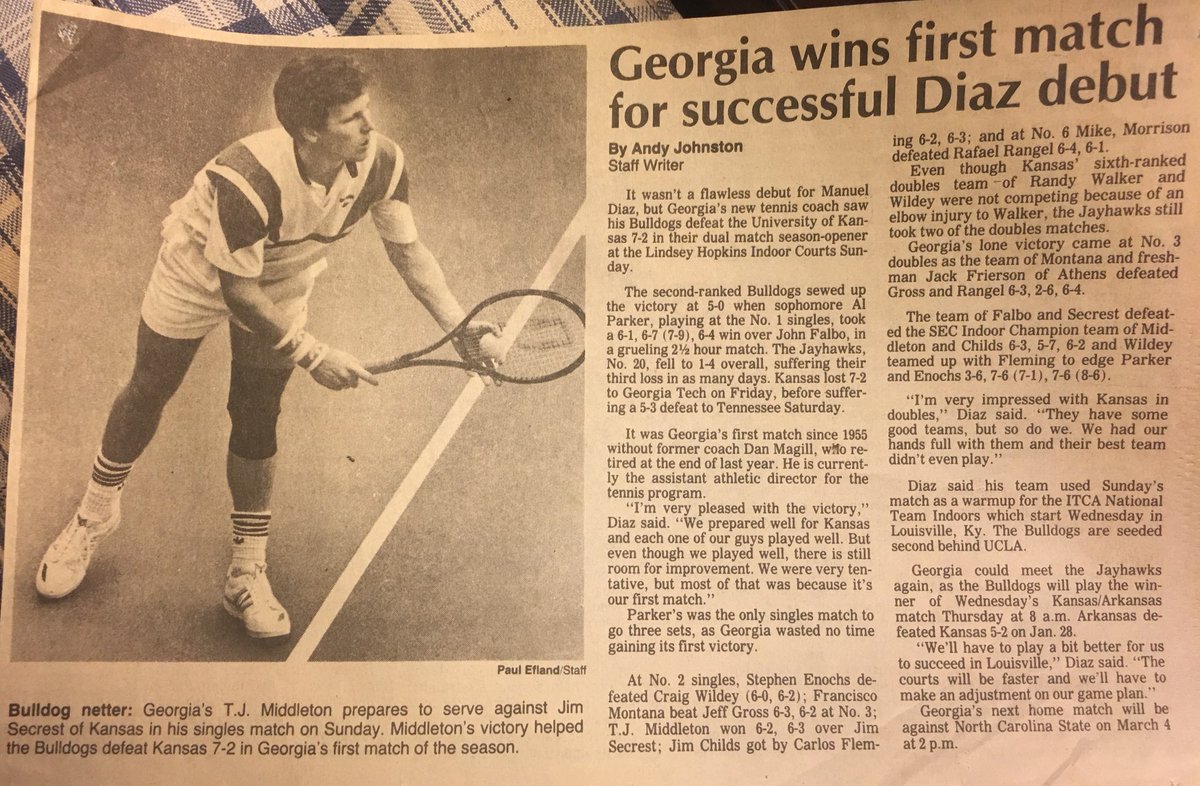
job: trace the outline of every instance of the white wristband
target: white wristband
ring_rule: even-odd
[[[311,360],[308,365],[304,367],[307,371],[312,372],[321,364],[330,351],[329,345],[320,342],[315,348],[311,356]]]
[[[299,365],[307,358],[318,343],[317,339],[310,334],[305,333],[289,357],[292,363]]]
[[[287,347],[301,330],[302,322],[297,318],[291,325],[282,337],[273,348],[276,351],[280,351]]]

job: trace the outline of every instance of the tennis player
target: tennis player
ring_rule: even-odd
[[[143,300],[133,375],[113,404],[79,509],[46,552],[35,579],[38,592],[47,598],[65,598],[81,584],[98,544],[120,524],[120,494],[134,464],[154,436],[165,405],[178,388],[203,338],[222,322],[230,322],[231,362],[228,409],[231,422],[226,477],[232,497],[232,556],[224,587],[223,605],[254,638],[288,636],[291,622],[268,582],[266,556],[281,396],[296,366],[329,390],[344,390],[378,382],[353,355],[323,343],[305,330],[308,301],[328,248],[370,214],[391,261],[413,294],[445,331],[466,318],[435,258],[419,239],[408,200],[409,184],[402,152],[393,141],[375,132],[371,119],[368,75],[347,56],[322,54],[302,57],[284,66],[274,86],[275,113],[282,126],[245,137],[216,155],[195,177],[189,192],[172,206],[163,226],[161,247]],[[455,344],[471,360],[487,362],[498,358],[498,327],[474,322],[467,332],[480,340]]]

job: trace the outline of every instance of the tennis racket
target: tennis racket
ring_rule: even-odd
[[[423,349],[366,364],[365,368],[373,374],[420,366],[453,367],[489,376],[502,382],[529,384],[547,382],[569,374],[583,363],[585,315],[580,307],[561,295],[547,290],[523,289],[504,292],[487,298],[472,309],[462,321],[446,335]],[[502,327],[502,335],[497,339],[499,363],[489,364],[479,346],[482,338],[491,334],[468,330],[471,321],[489,322]],[[457,350],[454,357],[431,357],[448,345]]]

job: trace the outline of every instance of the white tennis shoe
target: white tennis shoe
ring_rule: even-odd
[[[248,634],[255,638],[266,638],[286,636],[290,633],[290,620],[287,612],[274,595],[266,574],[266,564],[256,563],[249,567],[233,565],[228,570],[224,589],[223,606],[230,615],[242,621]]]
[[[51,544],[45,553],[36,575],[36,590],[44,597],[54,599],[62,598],[73,592],[82,582],[99,543],[109,534],[119,526],[121,518],[119,504],[114,506],[112,513],[107,519],[99,522],[86,520],[77,513]]]

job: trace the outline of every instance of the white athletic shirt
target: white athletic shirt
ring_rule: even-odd
[[[204,253],[186,255],[209,269],[187,271],[208,290],[216,283],[216,269],[268,282],[291,278],[324,259],[327,246],[348,234],[369,211],[382,238],[399,243],[415,242],[417,233],[408,201],[408,182],[401,149],[389,138],[373,133],[366,158],[360,163],[347,163],[328,190],[307,180],[299,170],[294,142],[282,127],[247,136],[223,150],[197,174],[188,193],[174,204],[163,224],[163,238],[169,246],[187,240]]]

